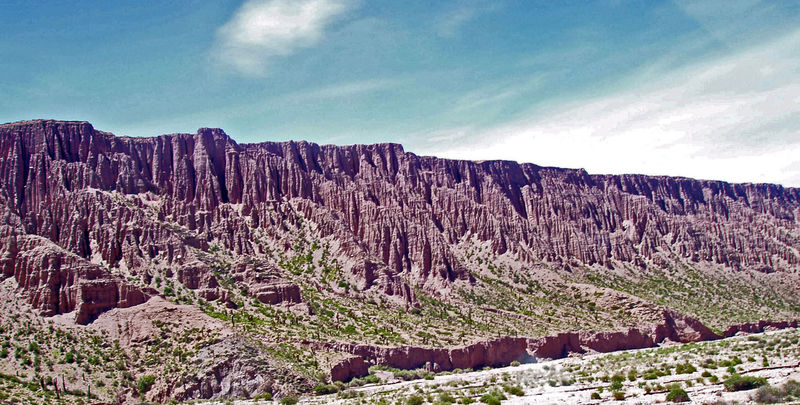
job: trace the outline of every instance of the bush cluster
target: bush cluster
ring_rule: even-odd
[[[767,383],[766,378],[760,377],[746,376],[742,376],[739,374],[734,374],[724,380],[723,384],[727,391],[738,391],[754,389],[764,385]]]

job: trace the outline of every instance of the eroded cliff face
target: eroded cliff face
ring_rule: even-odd
[[[350,355],[331,369],[330,377],[339,380],[365,374],[369,363],[436,370],[506,364],[529,357],[557,357],[586,350],[603,351],[648,347],[666,340],[688,342],[765,329],[767,323],[742,324],[717,333],[696,319],[666,307],[670,302],[692,301],[685,309],[729,326],[731,319],[757,320],[764,313],[793,320],[800,311],[797,270],[800,265],[800,190],[773,185],[734,184],[669,177],[589,175],[584,171],[502,161],[471,162],[417,156],[394,144],[335,146],[296,142],[238,144],[218,128],[147,138],[126,138],[95,130],[89,123],[39,120],[0,125],[0,275],[14,279],[19,292],[44,317],[73,312],[76,323],[89,324],[110,309],[134,307],[156,296],[192,306],[242,334],[270,362],[248,361],[228,343],[208,346],[225,349],[211,379],[196,378],[181,388],[184,397],[217,397],[273,389],[257,370],[276,370],[290,363],[304,363],[292,342],[313,341],[305,346]],[[720,288],[707,291],[709,299],[739,297],[759,308],[745,317],[724,309],[708,313],[692,294],[719,281]],[[152,396],[162,400],[179,395],[165,384]],[[654,287],[646,294],[629,287],[643,281]],[[236,375],[246,379],[241,387],[230,385]],[[713,280],[688,288],[706,275]],[[298,379],[309,385],[314,372]]]
[[[351,269],[362,289],[374,288],[406,300],[414,299],[408,284],[430,288],[445,287],[457,280],[472,282],[472,275],[452,249],[468,236],[489,242],[494,254],[512,253],[523,262],[541,262],[563,267],[598,264],[611,267],[621,263],[666,266],[676,257],[721,264],[735,270],[794,271],[798,263],[800,190],[773,185],[734,184],[678,178],[637,176],[592,176],[581,170],[556,169],[504,161],[468,162],[416,156],[393,144],[342,146],[321,146],[304,142],[267,143],[239,145],[219,129],[200,129],[197,134],[178,134],[147,138],[122,138],[96,130],[86,122],[31,121],[3,125],[0,129],[0,168],[5,215],[15,217],[25,234],[43,236],[74,255],[113,267],[121,264],[134,271],[162,253],[170,263],[185,265],[188,247],[206,250],[209,242],[217,242],[240,255],[256,253],[253,230],[274,228],[279,203],[292,200],[305,218],[317,224],[323,235],[334,235],[343,244],[343,254],[353,259]],[[112,204],[116,193],[145,196],[138,205],[119,208]],[[164,225],[165,221],[185,228],[184,234]],[[277,215],[293,220],[291,213]]]

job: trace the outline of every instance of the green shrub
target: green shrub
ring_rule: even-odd
[[[421,405],[425,402],[423,398],[419,395],[411,395],[411,396],[407,398],[406,403],[408,405]]]
[[[289,397],[285,397],[281,399],[280,404],[285,405],[293,405],[297,404],[298,400],[297,398],[290,396]]]
[[[600,393],[598,392],[593,392],[591,395],[591,399],[596,400],[600,400],[601,398]]]
[[[524,392],[521,387],[517,386],[505,385],[503,387],[504,391],[512,395],[519,396],[523,396]]]
[[[493,392],[485,394],[486,395],[481,396],[480,401],[489,405],[500,405],[502,400],[506,400],[508,398],[501,392],[497,391],[493,391]]]
[[[688,393],[683,389],[676,385],[671,387],[669,392],[666,397],[667,402],[679,403],[684,402],[689,402],[690,400]]]
[[[620,401],[625,399],[625,393],[620,391],[614,391],[613,394],[614,399]]]
[[[738,374],[733,374],[725,380],[723,383],[727,391],[738,391],[754,389],[766,384],[766,379],[762,377],[742,376]]]
[[[647,380],[653,380],[659,378],[659,377],[667,375],[666,373],[660,370],[655,369],[652,369],[645,371],[643,375],[643,378]]]
[[[688,374],[692,373],[696,371],[696,367],[691,364],[687,362],[688,363],[680,364],[676,365],[675,372],[675,374]]]
[[[324,395],[331,394],[335,393],[339,391],[339,387],[335,385],[331,384],[320,384],[314,387],[314,393],[317,395]]]
[[[144,396],[151,388],[155,381],[155,377],[152,375],[147,375],[140,377],[137,381],[137,388],[139,392],[140,396]]]

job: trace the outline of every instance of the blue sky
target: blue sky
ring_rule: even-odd
[[[695,1],[428,1],[304,0],[81,2],[5,0],[0,6],[3,34],[0,39],[0,122],[37,118],[88,120],[97,128],[120,135],[143,136],[193,131],[202,126],[221,127],[239,142],[297,139],[336,144],[398,142],[414,153],[466,159],[507,159],[563,167],[582,167],[593,173],[638,173],[676,175],[742,182],[771,182],[800,187],[800,3],[788,1],[729,0]]]

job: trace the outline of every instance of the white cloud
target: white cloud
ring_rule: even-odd
[[[544,113],[482,130],[455,128],[451,138],[441,131],[420,145],[423,153],[462,159],[508,159],[562,167],[583,167],[594,173],[635,173],[676,175],[744,182],[773,182],[800,187],[800,48],[800,29],[786,36],[737,53],[697,63],[677,71],[658,71],[648,68],[626,88],[603,96],[558,107]],[[459,139],[455,146],[448,139]]]
[[[214,56],[220,63],[228,65],[245,74],[256,75],[264,74],[273,58],[290,55],[300,48],[313,46],[322,39],[325,28],[344,14],[350,4],[345,0],[248,0],[237,10],[229,21],[217,31],[217,40],[213,52]]]
[[[453,37],[458,36],[464,26],[473,20],[479,17],[483,14],[496,10],[498,6],[498,2],[486,2],[478,1],[458,7],[449,9],[444,13],[440,14],[436,19],[435,24],[435,28],[439,35],[443,37]]]

